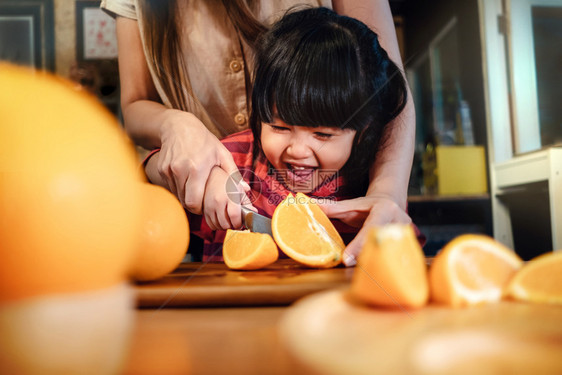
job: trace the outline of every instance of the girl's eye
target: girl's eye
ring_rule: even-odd
[[[315,132],[314,134],[319,138],[324,139],[326,140],[331,138],[334,135],[332,134],[320,132]]]
[[[290,130],[288,129],[290,128],[281,126],[273,125],[269,125],[271,126],[273,130],[278,131],[283,131]]]

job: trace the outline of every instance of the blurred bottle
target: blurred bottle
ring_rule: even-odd
[[[437,185],[438,181],[436,171],[436,155],[434,143],[430,141],[431,142],[427,142],[425,149],[422,155],[423,184],[423,194],[433,195],[437,193]]]
[[[470,108],[468,102],[464,100],[459,102],[459,108],[460,122],[464,141],[463,144],[468,145],[475,145],[474,138],[473,127],[472,125]]]
[[[458,145],[463,145],[470,146],[474,145],[474,139],[472,123],[471,118],[470,108],[467,101],[461,100],[459,103],[456,115],[455,143]]]

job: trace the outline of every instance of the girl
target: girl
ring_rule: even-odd
[[[402,74],[379,43],[377,35],[362,23],[349,17],[341,16],[326,8],[314,8],[288,13],[257,41],[250,122],[251,129],[225,138],[222,142],[232,154],[245,182],[252,188],[251,202],[260,214],[271,216],[277,204],[290,192],[304,192],[313,197],[329,201],[354,198],[364,195],[369,185],[369,170],[379,150],[384,147],[383,134],[387,125],[402,111],[407,99],[407,89]],[[211,172],[204,197],[204,220],[199,226],[192,216],[190,223],[195,234],[205,238],[204,260],[219,260],[224,229],[240,227],[241,215],[239,202],[222,198],[230,177],[223,169],[215,167]],[[347,243],[358,230],[335,220],[334,223]],[[155,170],[156,159],[152,157],[146,167],[150,181],[156,182],[159,177]]]
[[[158,168],[167,186],[190,212],[200,213],[211,169],[218,166],[229,173],[238,170],[231,155],[219,140],[225,136],[249,128],[253,62],[257,37],[284,14],[287,8],[296,4],[333,7],[336,13],[358,18],[377,31],[380,41],[392,59],[401,67],[401,59],[388,0],[216,0],[101,0],[102,9],[117,18],[116,27],[119,46],[119,60],[121,88],[121,99],[125,128],[135,143],[148,149],[161,148]],[[415,120],[413,101],[409,99],[404,109],[389,128],[384,150],[370,167],[370,183],[366,196],[322,206],[329,217],[338,218],[353,225],[365,227],[349,247],[358,251],[362,236],[371,225],[392,222],[406,222],[410,220],[405,212],[408,184],[414,149]]]

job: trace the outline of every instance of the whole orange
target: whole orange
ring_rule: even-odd
[[[39,295],[101,289],[125,281],[136,248],[140,230],[141,198],[140,184],[141,178],[134,149],[114,117],[93,97],[76,91],[70,83],[50,75],[0,63],[0,303]]]
[[[153,280],[164,276],[176,268],[181,262],[187,251],[189,243],[189,226],[186,214],[180,202],[171,192],[159,186],[146,183],[142,185],[144,211],[142,215],[143,221],[140,239],[139,250],[134,261],[131,275],[133,279],[141,281]]]

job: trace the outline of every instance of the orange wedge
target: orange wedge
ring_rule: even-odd
[[[231,269],[246,270],[253,270],[263,268],[275,262],[278,258],[278,248],[270,235],[261,233],[254,233],[249,231],[227,230],[227,231],[223,245],[223,257],[226,265]]]
[[[272,232],[275,240],[283,252],[296,261],[311,267],[326,268],[334,267],[340,263],[345,245],[339,234],[323,211],[303,193],[297,193],[294,197],[291,193],[277,206],[272,218]]]
[[[513,298],[522,301],[553,304],[562,304],[562,249],[554,252],[543,254],[531,260],[520,269],[511,280],[507,289],[508,295]]]
[[[521,266],[523,262],[514,252],[492,238],[483,235],[467,234],[457,237],[447,244],[435,258],[430,268],[430,281],[431,297],[435,302],[447,304],[454,307],[464,306],[499,301],[505,293],[505,289],[510,279]]]
[[[427,278],[427,269],[423,252],[410,225],[392,224],[381,227],[372,228],[369,233],[366,241],[358,258],[358,262],[353,275],[351,286],[351,293],[357,298],[367,304],[376,306],[416,308],[426,305],[429,295],[429,290]]]

